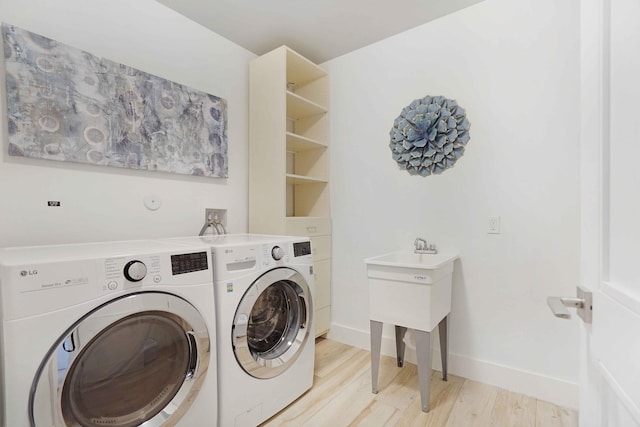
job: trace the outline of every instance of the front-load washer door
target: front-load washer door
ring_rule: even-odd
[[[305,279],[295,270],[288,268],[277,268],[267,272],[258,278],[244,294],[239,304],[234,317],[232,333],[233,346],[236,359],[244,371],[256,378],[272,378],[282,373],[293,364],[302,351],[311,331],[312,301],[309,287]]]
[[[162,292],[142,292],[115,299],[96,309],[75,323],[53,347],[39,369],[32,387],[30,399],[30,417],[32,426],[115,426],[119,427],[148,426],[173,426],[189,407],[200,388],[208,368],[210,352],[210,340],[205,321],[196,308],[182,298]]]

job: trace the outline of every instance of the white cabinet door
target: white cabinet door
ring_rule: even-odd
[[[640,0],[581,0],[581,6],[581,187],[581,262],[582,284],[593,292],[593,324],[584,326],[581,332],[580,427],[640,427],[640,113]]]

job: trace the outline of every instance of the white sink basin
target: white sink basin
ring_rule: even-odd
[[[411,251],[399,251],[365,259],[369,284],[370,319],[424,331],[431,331],[450,312],[451,304],[453,263],[459,256],[455,254],[417,254]]]
[[[458,255],[452,254],[420,254],[408,251],[398,251],[382,255],[365,259],[366,264],[398,267],[405,268],[427,269],[434,270],[442,267],[458,258]]]

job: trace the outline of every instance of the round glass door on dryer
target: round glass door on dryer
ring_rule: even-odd
[[[310,289],[305,279],[295,270],[283,267],[270,270],[255,280],[243,296],[236,311],[233,322],[232,337],[235,357],[242,369],[253,377],[265,379],[275,377],[288,369],[297,359],[310,335],[312,322],[312,305]]]
[[[210,340],[205,321],[196,308],[178,296],[161,292],[141,292],[114,299],[95,309],[71,326],[51,349],[39,369],[32,386],[29,405],[32,426],[52,425],[52,415],[56,426],[109,426],[120,427],[173,425],[185,413],[199,389],[209,362]]]

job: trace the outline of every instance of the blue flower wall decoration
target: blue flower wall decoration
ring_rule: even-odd
[[[452,167],[464,153],[464,149],[470,138],[469,133],[470,124],[466,117],[466,111],[454,101],[441,96],[427,96],[415,100],[402,110],[401,114],[395,119],[393,127],[390,132],[390,145],[393,159],[397,162],[401,169],[405,169],[412,175],[428,176],[432,174],[440,174],[446,169]]]

